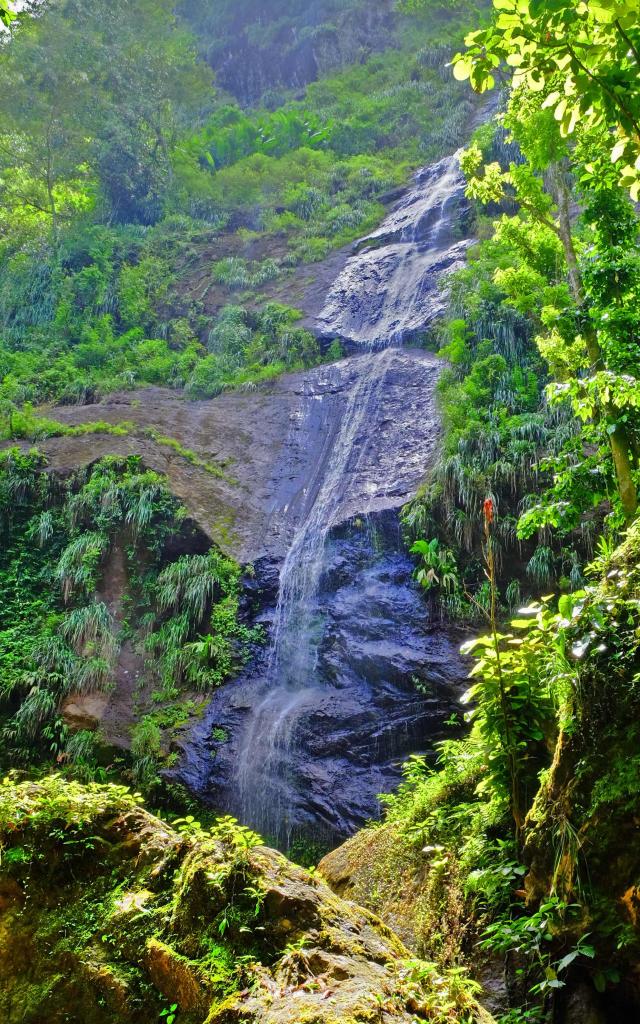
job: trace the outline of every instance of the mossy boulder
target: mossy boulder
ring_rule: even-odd
[[[421,852],[420,846],[409,842],[399,823],[390,822],[381,826],[364,829],[322,859],[318,869],[333,891],[339,895],[367,907],[379,915],[399,936],[408,948],[421,955],[426,952],[428,937],[424,932],[424,919],[427,909],[424,904],[430,862]]]
[[[34,783],[5,779],[0,788],[0,1019],[7,1024],[148,1024],[160,1021],[162,1012],[177,1004],[179,1024],[237,1024],[355,1024],[433,1021],[489,1021],[459,981],[452,985],[428,964],[413,962],[403,944],[373,913],[335,895],[323,880],[292,864],[278,852],[255,845],[253,837],[233,825],[213,834],[192,826],[183,834],[145,811],[136,797],[122,787],[74,784],[56,775]]]
[[[466,967],[483,989],[478,998],[486,1008],[499,1015],[505,1008],[505,988],[502,976],[502,964],[478,949],[478,921],[474,916],[472,903],[464,896],[464,872],[452,850],[445,859],[441,858],[434,847],[426,846],[408,831],[402,821],[389,820],[383,824],[364,829],[322,859],[317,868],[334,892],[375,912],[387,923],[415,955],[437,963],[440,969]]]

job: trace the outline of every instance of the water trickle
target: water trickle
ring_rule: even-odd
[[[320,485],[309,513],[299,528],[283,563],[266,675],[267,683],[266,693],[252,713],[238,758],[237,785],[242,819],[281,841],[289,819],[288,809],[283,798],[291,753],[305,718],[317,705],[319,692],[326,688],[318,673],[319,646],[323,636],[323,618],[319,600],[320,581],[326,568],[325,553],[327,537],[338,521],[348,478],[356,473],[366,447],[366,427],[374,418],[373,411],[378,404],[394,354],[390,348],[359,358],[360,371],[348,397]],[[266,780],[274,781],[266,793]]]
[[[367,345],[401,343],[425,331],[444,310],[445,297],[441,287],[443,276],[461,267],[470,241],[459,236],[468,207],[464,193],[465,185],[457,153],[417,172],[412,186],[379,228],[358,244],[356,253],[348,262],[330,290],[325,306],[318,320],[319,329],[326,337],[339,337],[357,344]]]

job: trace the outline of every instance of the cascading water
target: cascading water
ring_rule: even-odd
[[[266,677],[266,693],[251,715],[238,757],[237,780],[240,818],[282,842],[284,830],[290,829],[286,785],[291,753],[306,716],[318,705],[318,691],[326,691],[326,683],[318,672],[318,655],[324,621],[319,603],[320,581],[326,569],[326,541],[331,530],[337,523],[348,476],[353,474],[364,451],[363,433],[374,418],[372,411],[378,405],[393,354],[389,348],[360,355],[360,371],[346,403],[320,487],[307,516],[298,529],[282,567]],[[438,292],[435,277],[455,266],[468,243],[452,244],[452,212],[460,200],[464,183],[456,154],[417,174],[415,185],[382,225],[361,246],[333,288],[321,317],[327,330],[345,336],[346,316],[351,316],[359,289],[364,296],[369,319],[360,321],[356,341],[369,349],[401,343],[409,332],[425,326],[425,298]],[[368,294],[368,281],[379,289],[377,311]],[[387,276],[387,287],[379,290],[381,272]],[[347,303],[340,298],[347,291],[351,302]],[[340,315],[332,320],[337,305]]]
[[[443,275],[461,265],[468,241],[455,236],[465,214],[463,179],[455,155],[417,174],[414,184],[377,231],[358,245],[331,289],[317,324],[318,333],[350,342],[358,354],[308,375],[300,414],[292,432],[317,449],[317,464],[294,501],[289,493],[273,509],[273,530],[281,534],[292,530],[287,553],[280,567],[277,602],[271,621],[271,647],[260,665],[214,700],[200,733],[204,747],[214,725],[229,732],[229,741],[214,751],[215,763],[202,779],[201,755],[192,774],[215,803],[284,848],[305,830],[327,839],[338,839],[375,812],[375,795],[397,779],[397,760],[421,741],[426,716],[444,708],[442,683],[457,664],[454,644],[424,628],[424,612],[410,580],[411,566],[398,538],[397,518],[364,527],[358,515],[397,508],[407,494],[398,482],[402,465],[419,455],[414,478],[419,479],[436,446],[438,427],[433,398],[438,371],[435,357],[399,347],[427,328],[443,309]],[[430,678],[418,697],[410,684],[428,662]]]
[[[241,818],[280,841],[290,824],[285,789],[280,783],[287,781],[288,765],[298,729],[302,727],[305,714],[318,705],[318,691],[326,688],[317,671],[319,646],[322,638],[322,610],[319,605],[319,585],[326,566],[326,543],[329,533],[338,520],[347,476],[356,473],[364,448],[361,438],[374,406],[378,404],[393,355],[389,349],[360,358],[360,372],[348,398],[326,467],[325,474],[309,513],[297,532],[282,566],[271,648],[266,672],[267,692],[253,711],[238,759],[237,782]],[[269,781],[269,795],[265,793],[265,779]]]
[[[462,227],[467,207],[464,181],[457,153],[417,173],[413,185],[378,229],[358,244],[356,253],[348,262],[330,290],[325,305],[318,319],[318,327],[325,336],[339,337],[361,345],[401,343],[421,333],[444,311],[445,298],[441,286],[443,276],[462,266],[469,240],[456,236]]]

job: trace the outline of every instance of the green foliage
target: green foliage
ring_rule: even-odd
[[[243,289],[256,288],[279,276],[280,268],[274,260],[268,259],[263,261],[252,268],[245,259],[234,257],[229,257],[214,264],[212,275],[216,283],[224,284],[233,289]]]
[[[252,629],[238,622],[241,571],[236,564],[214,551],[204,555],[184,556],[164,569],[150,589],[149,598],[157,608],[153,627],[146,637],[145,648],[157,656],[162,678],[166,685],[184,683],[197,690],[206,690],[221,685],[247,659],[251,646],[262,639],[260,629]]]
[[[463,653],[474,654],[476,661],[470,677],[480,680],[468,690],[463,699],[464,704],[472,703],[474,707],[467,717],[471,721],[477,720],[477,735],[485,744],[488,769],[487,780],[497,791],[509,794],[518,828],[524,820],[525,810],[532,800],[537,787],[538,774],[544,764],[546,752],[545,737],[553,727],[555,716],[555,701],[559,697],[556,675],[548,670],[550,663],[560,664],[564,638],[557,628],[561,620],[543,604],[526,608],[526,617],[511,621],[512,627],[520,633],[497,633],[475,639],[464,645]]]
[[[495,85],[495,70],[503,61],[514,68],[512,87],[515,91],[524,86],[536,94],[552,88],[544,100],[543,108],[551,108],[564,136],[604,125],[613,133],[609,144],[611,161],[619,166],[620,177],[636,201],[640,195],[640,179],[636,162],[640,149],[640,102],[638,41],[638,16],[640,9],[637,0],[602,0],[596,5],[538,1],[525,5],[507,0],[494,0],[495,18],[491,27],[470,33],[466,38],[467,51],[454,57],[454,74],[458,80],[470,79],[472,86],[481,92]]]
[[[169,492],[163,477],[144,469],[138,458],[107,458],[53,489],[39,453],[10,449],[0,454],[0,511],[4,543],[0,564],[0,633],[3,673],[0,701],[6,757],[25,762],[61,757],[83,778],[95,777],[99,762],[88,734],[68,735],[60,710],[67,696],[109,690],[114,684],[124,624],[116,622],[100,592],[104,568],[116,542],[126,550],[129,595],[121,595],[129,612],[126,633],[151,655],[145,670],[150,679],[161,677],[176,695],[180,682],[201,689],[220,684],[245,660],[262,635],[239,622],[240,567],[215,551],[165,563],[166,542],[179,536],[185,513]],[[165,753],[163,735],[182,726],[199,710],[192,701],[143,715],[132,735],[133,776],[143,786],[155,786]]]
[[[602,581],[574,595],[561,595],[555,612],[550,599],[522,610],[508,633],[496,632],[468,643],[465,650],[475,658],[472,687],[464,700],[472,703],[471,730],[465,738],[440,744],[435,770],[422,758],[412,758],[404,767],[404,780],[396,793],[382,797],[388,825],[402,838],[403,849],[420,849],[419,871],[430,865],[424,909],[438,967],[447,962],[448,948],[437,936],[458,934],[458,955],[478,944],[487,954],[516,958],[523,994],[503,1020],[510,1023],[546,1021],[556,994],[576,977],[590,978],[599,993],[621,980],[621,962],[634,963],[637,938],[627,927],[616,890],[623,890],[636,867],[623,868],[620,879],[612,874],[614,851],[628,850],[627,829],[632,827],[639,772],[637,753],[638,649],[638,523],[621,548],[604,543],[591,573]],[[515,839],[509,819],[515,799],[520,828]],[[459,933],[459,918],[473,921],[477,931]],[[525,907],[523,880],[530,866]],[[509,755],[515,753],[515,780]]]
[[[548,408],[544,400],[545,372],[533,339],[541,311],[549,301],[562,311],[570,304],[563,278],[562,255],[552,233],[544,228],[524,231],[516,218],[501,218],[493,236],[470,250],[468,266],[453,277],[449,316],[441,331],[441,355],[450,363],[441,375],[437,393],[445,431],[442,453],[421,493],[403,512],[404,525],[410,540],[437,537],[439,544],[453,553],[460,580],[458,590],[474,597],[449,602],[449,614],[473,619],[484,599],[484,575],[481,568],[482,508],[485,498],[491,497],[499,513],[493,535],[497,570],[509,582],[505,569],[522,559],[516,532],[517,517],[530,489],[539,489],[541,453],[555,450],[575,434],[575,425],[560,412]]]
[[[321,359],[318,343],[309,332],[295,326],[301,315],[298,311],[276,303],[268,303],[261,313],[251,313],[241,307],[227,306],[220,312],[208,337],[209,354],[197,364],[187,384],[187,392],[194,397],[210,397],[229,387],[249,386],[262,380],[266,380],[285,370],[299,369],[313,365]]]
[[[2,434],[30,438],[64,432],[22,405],[47,402],[84,403],[112,390],[152,385],[186,388],[192,397],[209,397],[228,387],[249,386],[321,360],[314,339],[291,323],[274,323],[268,307],[260,312],[256,292],[273,293],[276,280],[298,263],[317,260],[376,226],[384,211],[379,199],[405,180],[408,170],[461,144],[471,106],[445,66],[461,30],[446,8],[434,7],[427,18],[366,12],[360,0],[344,7],[328,0],[306,13],[283,8],[282,17],[256,36],[248,7],[212,13],[194,0],[182,3],[177,18],[163,0],[141,0],[135,17],[127,17],[122,0],[108,11],[102,0],[92,0],[79,23],[71,1],[48,7],[17,30],[2,55],[6,103],[0,139],[3,201],[0,283],[0,391]],[[316,70],[303,98],[271,91],[283,67],[281,56],[263,66],[263,48],[291,46],[287,24],[312,33],[299,39],[294,48],[312,46]],[[256,86],[265,104],[246,110],[211,85],[211,75],[196,50],[223,76],[231,74],[237,96]],[[224,308],[241,291],[249,311],[233,331]],[[238,40],[246,38],[246,46],[262,54],[249,81],[246,52],[237,51]],[[108,25],[121,17],[125,28],[114,36]],[[319,47],[310,42],[317,30],[325,41]]]
[[[10,27],[17,16],[13,8],[13,4],[8,0],[0,0],[0,20],[6,27]]]
[[[633,109],[640,95],[629,83],[629,96],[621,102],[624,78],[637,79],[638,52],[633,40],[633,14],[638,4],[607,3],[593,11],[585,5],[579,14],[568,4],[519,6],[501,2],[494,26],[468,36],[469,52],[455,57],[456,72],[481,90],[495,83],[491,71],[505,58],[515,69],[506,123],[525,158],[504,169],[498,161],[487,163],[477,142],[463,155],[461,163],[469,179],[468,194],[484,203],[510,200],[519,206],[521,221],[542,226],[555,233],[564,253],[572,301],[575,306],[574,322],[561,325],[553,306],[544,311],[539,347],[556,379],[547,391],[552,402],[570,403],[575,417],[588,424],[589,444],[594,433],[601,433],[610,446],[621,521],[631,522],[637,510],[637,363],[629,360],[629,342],[637,337],[638,221],[619,186],[613,165],[623,156],[635,160],[640,150],[637,119]],[[587,212],[588,246],[584,247],[570,215],[570,171],[577,180]],[[638,196],[637,168],[630,165],[623,169],[621,181]],[[560,525],[558,495],[552,495],[550,525]],[[561,485],[571,487],[571,470],[563,472]],[[570,147],[565,139],[575,133],[576,145]],[[619,137],[611,152],[612,135]]]
[[[120,0],[113,6],[91,0],[85,7],[80,23],[73,2],[50,6],[33,18],[23,19],[4,49],[0,70],[3,83],[2,119],[3,208],[31,241],[44,229],[56,243],[63,223],[105,204],[112,220],[153,224],[160,214],[169,171],[168,147],[182,120],[194,115],[209,95],[208,75],[195,61],[191,38],[174,18],[170,4],[160,0],[138,3],[135,18],[127,17],[127,4]],[[82,45],[74,45],[82,24]],[[114,22],[120,22],[120,32],[111,31]],[[116,75],[107,72],[117,67]]]
[[[454,551],[468,592],[482,586],[477,554],[481,539],[481,504],[490,496],[499,512],[495,539],[497,571],[515,562],[520,580],[536,593],[550,588],[559,577],[580,587],[580,562],[591,554],[594,537],[606,516],[608,530],[616,531],[632,519],[637,502],[639,417],[638,407],[637,356],[638,220],[609,170],[600,166],[597,178],[585,171],[586,162],[599,159],[607,140],[600,133],[577,130],[579,144],[570,152],[552,116],[540,106],[538,94],[521,88],[514,93],[504,121],[521,151],[501,153],[494,136],[484,129],[461,159],[469,180],[468,195],[482,203],[515,202],[520,212],[493,222],[493,234],[470,251],[469,266],[454,277],[449,318],[442,331],[442,353],[452,365],[442,376],[439,392],[445,428],[444,452],[416,505],[404,517],[411,537],[434,535]],[[582,223],[571,222],[569,158],[586,208]],[[524,551],[520,542],[532,541]]]

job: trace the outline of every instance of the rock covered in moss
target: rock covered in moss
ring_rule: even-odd
[[[345,843],[325,856],[317,868],[335,893],[369,908],[380,915],[413,952],[421,953],[423,944],[422,925],[423,898],[427,881],[429,863],[415,844],[410,844],[395,823],[386,823],[382,826],[361,830]]]
[[[454,970],[463,962],[483,988],[478,997],[486,1009],[498,1015],[506,1010],[502,965],[478,951],[478,922],[474,919],[471,905],[464,899],[463,886],[464,878],[456,858],[451,851],[445,860],[441,857],[437,847],[426,847],[407,831],[402,822],[389,820],[383,824],[364,829],[322,859],[317,868],[334,892],[375,912],[392,928],[414,955],[436,961],[441,966],[448,965]]]
[[[335,895],[321,879],[291,864],[280,854],[256,844],[256,837],[227,820],[210,834],[192,824],[182,833],[144,811],[136,797],[121,787],[74,784],[55,775],[36,783],[17,783],[7,778],[0,787],[0,1019],[7,1024],[115,1023],[150,1024],[176,1004],[179,1024],[339,1024],[488,1020],[463,987],[452,988],[430,965],[412,961],[400,940],[372,913]]]

